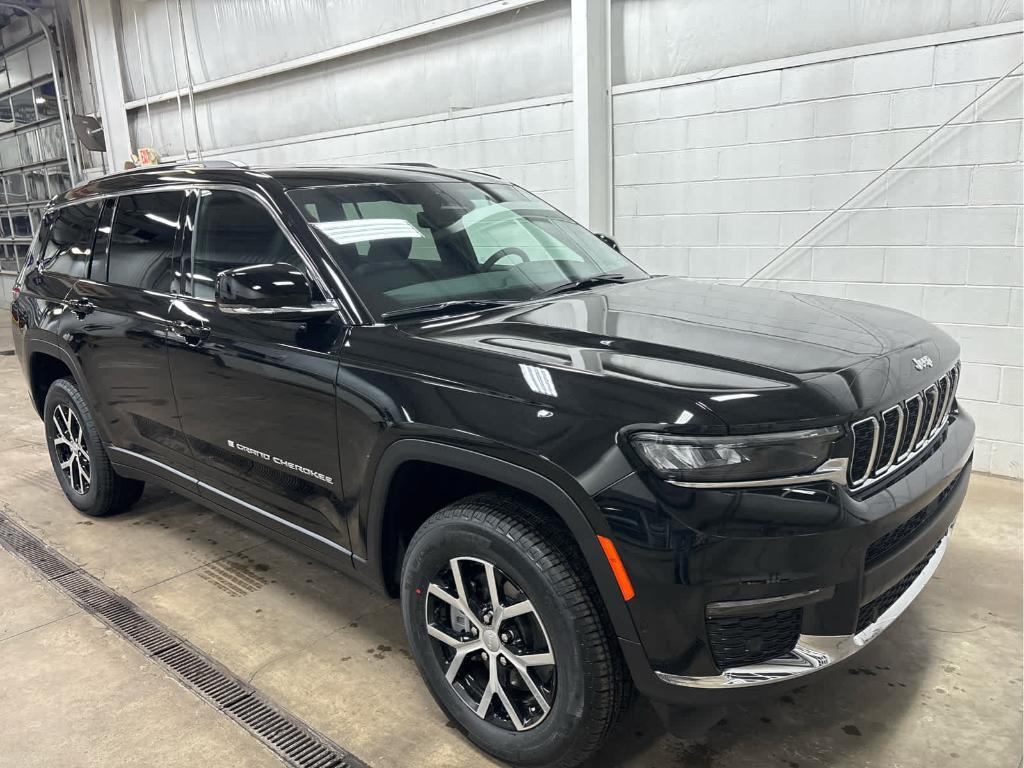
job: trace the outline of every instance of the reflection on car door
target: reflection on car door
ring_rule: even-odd
[[[183,191],[158,191],[107,199],[101,212],[88,276],[77,281],[68,300],[75,317],[66,324],[64,333],[76,355],[96,401],[92,403],[109,432],[114,462],[138,465],[174,483],[182,484],[181,472],[191,473],[191,456],[181,431],[170,382],[166,345],[170,297],[178,289],[180,230],[180,213],[185,196]]]
[[[190,228],[186,233],[186,275],[189,295],[177,298],[171,308],[172,329],[168,341],[172,380],[184,431],[196,461],[201,492],[283,535],[335,555],[348,553],[347,525],[338,465],[335,387],[338,364],[337,350],[346,329],[337,315],[299,321],[218,312],[215,302],[215,279],[220,271],[245,265],[285,262],[309,273],[293,243],[260,200],[240,191],[205,188],[190,195]]]

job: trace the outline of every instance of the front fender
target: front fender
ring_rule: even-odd
[[[581,550],[616,633],[620,638],[637,641],[637,632],[627,606],[614,575],[597,539],[598,535],[611,536],[610,527],[591,497],[568,474],[559,482],[547,475],[512,462],[473,450],[429,439],[416,437],[399,439],[388,446],[380,456],[367,501],[360,513],[367,537],[367,560],[355,559],[356,570],[371,570],[366,576],[382,585],[385,581],[383,570],[383,526],[388,492],[394,475],[403,464],[409,461],[420,461],[438,464],[476,474],[521,490],[537,498],[550,507],[567,526]]]

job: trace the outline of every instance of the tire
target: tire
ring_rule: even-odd
[[[478,747],[500,760],[520,766],[574,767],[597,751],[628,702],[631,688],[617,645],[583,558],[570,538],[533,501],[500,494],[480,494],[463,499],[435,513],[415,532],[403,564],[401,587],[403,616],[414,658],[434,698],[456,726]],[[476,709],[495,679],[502,681],[502,693],[495,692],[481,717]],[[548,660],[544,647],[555,664],[526,667],[534,685],[530,689],[520,675],[526,662],[533,664]],[[464,601],[458,600],[453,557],[462,578]],[[447,680],[460,650],[472,649],[460,658],[453,684]],[[501,612],[487,623],[487,612],[496,613],[491,597],[496,589]],[[503,618],[523,609],[526,600],[532,609],[511,619]],[[472,610],[471,619],[453,602]],[[542,696],[549,708],[546,712],[535,694]],[[494,582],[488,580],[488,563],[493,568]],[[506,702],[517,712],[513,719]]]
[[[71,379],[58,379],[50,386],[45,399],[43,411],[47,445],[54,472],[68,500],[84,514],[97,517],[110,515],[125,510],[139,499],[144,489],[144,482],[119,476],[114,472],[87,403]]]

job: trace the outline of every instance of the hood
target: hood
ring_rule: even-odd
[[[901,311],[854,301],[724,285],[696,283],[678,278],[663,277],[611,285],[460,319],[422,323],[416,334],[435,340],[514,356],[536,365],[573,369],[662,388],[680,388],[731,424],[767,421],[766,401],[749,402],[775,392],[790,399],[802,392],[810,408],[786,408],[796,421],[833,418],[875,408],[928,385],[954,364],[958,351],[954,340],[924,320]],[[933,368],[917,372],[912,359],[927,355],[933,362]]]

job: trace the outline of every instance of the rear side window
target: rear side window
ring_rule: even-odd
[[[109,237],[108,259],[108,283],[164,292],[170,292],[177,287],[175,256],[175,243],[180,226],[179,215],[184,192],[157,192],[123,196],[118,199]]]
[[[49,230],[41,261],[42,268],[46,271],[78,278],[87,278],[95,228],[102,202],[87,202],[64,207],[58,210]]]

